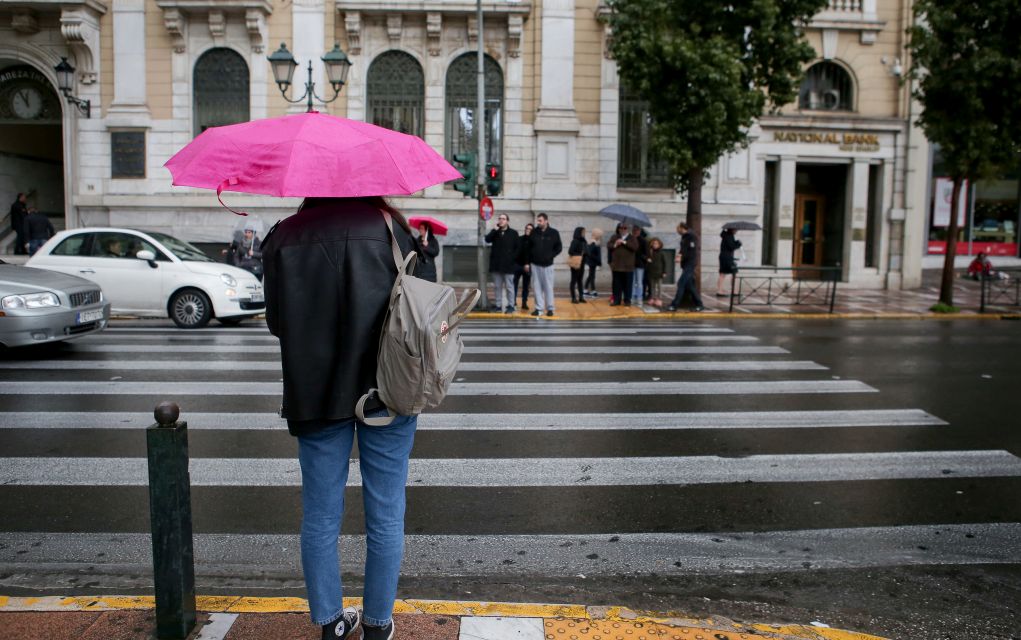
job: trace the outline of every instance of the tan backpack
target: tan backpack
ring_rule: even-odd
[[[392,289],[378,349],[376,387],[360,398],[356,406],[356,417],[369,426],[387,426],[398,416],[416,415],[441,403],[453,379],[463,351],[463,344],[457,328],[482,294],[479,289],[467,289],[459,301],[452,287],[427,281],[410,275],[417,259],[414,252],[403,258],[394,234],[391,215],[382,212],[390,233],[391,246],[398,273]],[[388,410],[388,417],[367,418],[364,413],[366,401],[375,393]]]

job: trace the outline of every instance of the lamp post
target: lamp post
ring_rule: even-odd
[[[298,65],[290,51],[286,48],[286,44],[282,43],[279,49],[267,57],[271,64],[275,81],[282,95],[287,102],[295,104],[307,99],[307,112],[313,112],[313,98],[325,104],[330,103],[337,99],[342,88],[346,81],[351,64],[347,56],[340,48],[338,43],[321,58],[324,63],[329,81],[334,91],[334,96],[329,99],[325,99],[315,94],[315,85],[312,78],[312,63],[309,59],[307,70],[308,75],[304,94],[299,98],[292,100],[287,97],[286,92],[291,85],[295,69]]]
[[[66,57],[61,57],[61,61],[54,68],[57,74],[58,84],[59,89],[69,103],[74,104],[78,109],[86,118],[90,118],[91,110],[91,104],[89,100],[83,100],[71,94],[74,84],[74,78],[75,68],[68,62]]]

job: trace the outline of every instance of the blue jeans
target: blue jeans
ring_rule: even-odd
[[[641,301],[643,298],[643,288],[644,268],[637,267],[633,273],[632,290],[631,298],[636,301]]]
[[[670,306],[679,307],[686,291],[690,293],[693,302],[696,308],[700,308],[704,306],[702,301],[695,288],[695,273],[694,269],[683,269],[678,281],[676,294]]]
[[[46,243],[48,239],[34,239],[29,241],[29,245],[28,252],[30,256],[34,255],[38,250],[40,248]]]
[[[301,556],[312,621],[318,625],[329,624],[340,617],[343,609],[341,580],[338,553],[338,538],[343,517],[345,492],[354,437],[357,433],[367,538],[363,611],[363,621],[371,625],[384,626],[390,622],[396,595],[404,544],[405,491],[409,460],[417,424],[417,416],[400,416],[388,427],[369,427],[353,419],[342,420],[316,433],[299,437],[299,459],[302,472],[302,495]]]

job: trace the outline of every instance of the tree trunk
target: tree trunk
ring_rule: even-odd
[[[952,190],[950,222],[948,226],[945,256],[943,268],[939,301],[948,306],[953,306],[954,264],[956,253],[958,226],[958,215],[959,197],[962,186],[963,178],[955,175]]]
[[[695,272],[695,288],[701,295],[701,276],[702,222],[702,189],[704,178],[703,168],[696,168],[689,171],[688,177],[689,181],[686,223],[690,231],[694,233],[698,241],[700,255],[697,258]]]

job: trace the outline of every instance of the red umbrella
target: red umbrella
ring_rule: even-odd
[[[447,225],[440,221],[429,216],[413,216],[408,219],[409,224],[412,228],[417,229],[422,224],[429,226],[433,234],[439,236],[445,236],[448,231]]]

